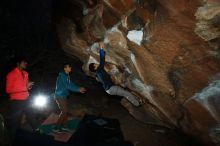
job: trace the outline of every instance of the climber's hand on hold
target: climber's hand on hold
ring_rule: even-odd
[[[104,45],[103,42],[99,42],[99,47],[100,49],[104,49]]]

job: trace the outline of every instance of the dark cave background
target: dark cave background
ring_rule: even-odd
[[[0,19],[1,17],[0,26],[0,86],[1,100],[7,98],[5,91],[5,78],[8,72],[16,65],[15,61],[17,57],[25,57],[29,60],[29,64],[27,69],[30,74],[30,78],[38,79],[34,82],[41,82],[43,78],[46,73],[41,70],[49,70],[51,66],[55,66],[55,71],[52,67],[53,72],[48,74],[53,81],[51,82],[47,80],[50,84],[54,84],[56,76],[58,71],[61,67],[63,62],[71,62],[77,66],[75,67],[80,67],[81,63],[76,59],[72,59],[67,57],[61,48],[56,32],[56,25],[60,20],[63,16],[71,18],[71,20],[75,22],[79,31],[82,31],[80,24],[80,20],[82,17],[82,7],[77,3],[72,3],[67,0],[18,0],[2,0],[0,7]],[[69,13],[69,10],[74,10],[74,13]],[[41,74],[41,77],[38,75]],[[81,70],[78,72],[82,72]]]

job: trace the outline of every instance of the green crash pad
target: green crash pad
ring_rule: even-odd
[[[40,133],[49,134],[53,133],[52,129],[53,130],[55,128],[56,124],[44,124],[46,125],[41,125],[38,129],[38,130]],[[80,122],[80,120],[78,119],[73,119],[71,120],[70,120],[67,122],[67,126],[69,130],[74,131],[78,126]]]

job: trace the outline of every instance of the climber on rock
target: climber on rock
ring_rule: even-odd
[[[93,63],[89,64],[89,70],[92,72],[94,72],[97,80],[102,83],[103,87],[108,94],[112,95],[116,95],[124,97],[122,101],[121,99],[121,104],[124,105],[122,102],[123,102],[124,98],[125,98],[131,103],[135,106],[140,106],[141,102],[140,104],[139,99],[128,91],[121,87],[116,85],[114,85],[110,76],[106,71],[104,68],[105,64],[105,54],[106,54],[103,48],[103,43],[99,43],[99,48],[100,48],[99,52],[100,56],[100,64],[97,64]]]

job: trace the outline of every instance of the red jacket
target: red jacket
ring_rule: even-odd
[[[16,68],[9,73],[8,74],[6,80],[6,92],[10,95],[10,99],[13,100],[24,100],[28,99],[29,94],[28,91],[27,87],[28,83],[28,73],[25,71],[20,70],[19,68]]]

